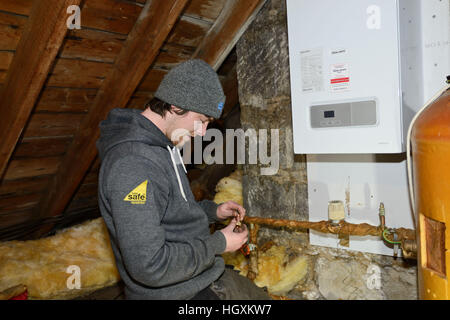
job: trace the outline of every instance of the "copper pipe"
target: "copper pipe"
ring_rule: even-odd
[[[311,229],[319,232],[343,235],[365,236],[366,235],[382,237],[382,233],[385,228],[382,218],[382,225],[378,226],[374,226],[366,223],[357,224],[353,224],[342,221],[336,224],[329,221],[310,222],[308,221],[299,221],[283,219],[277,219],[245,216],[243,221],[250,225],[249,242],[252,246],[250,253],[250,261],[247,276],[250,280],[254,280],[258,273],[258,251],[256,246],[257,242],[257,236],[260,225],[271,227],[284,227],[292,229]],[[406,248],[402,249],[408,253],[407,258],[412,258],[416,250],[415,245],[415,240],[416,234],[414,230],[403,228],[392,229],[390,236],[395,232],[398,237],[397,241],[401,241]],[[388,239],[392,241],[394,239]]]
[[[357,224],[353,224],[342,221],[337,224],[332,224],[328,221],[311,222],[307,221],[299,221],[283,219],[276,219],[257,217],[251,217],[247,216],[243,219],[245,223],[250,223],[272,227],[284,227],[294,229],[311,229],[322,233],[343,234],[358,236],[363,236],[368,235],[381,237],[383,229],[379,226],[375,226],[365,223]],[[399,228],[395,229],[395,232],[398,236],[398,241],[407,240],[415,240],[416,235],[414,230],[403,228]]]
[[[251,223],[250,224],[249,241],[251,248],[249,259],[249,267],[248,271],[247,276],[250,280],[254,280],[256,277],[258,273],[258,250],[256,249],[257,243],[257,238],[259,227],[260,226],[255,224]]]
[[[384,230],[385,226],[385,210],[384,205],[381,201],[379,209],[380,225],[381,229]]]
[[[401,247],[402,247],[403,257],[411,259],[417,259],[417,244],[415,240],[408,240],[404,239],[402,242]]]

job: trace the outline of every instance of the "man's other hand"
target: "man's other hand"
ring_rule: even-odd
[[[233,252],[239,250],[248,240],[248,230],[243,223],[239,232],[234,232],[236,225],[236,219],[232,219],[228,225],[224,228],[218,231],[222,232],[225,237],[226,241],[226,247],[224,252]]]
[[[241,221],[244,219],[246,212],[245,208],[233,201],[227,201],[218,206],[217,211],[217,217],[222,220],[232,217],[233,217],[237,218],[232,220]]]

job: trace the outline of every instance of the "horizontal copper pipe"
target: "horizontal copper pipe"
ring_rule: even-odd
[[[316,222],[304,221],[299,221],[283,219],[277,219],[257,217],[251,217],[247,216],[243,219],[245,223],[252,223],[258,225],[262,225],[270,227],[284,227],[294,229],[311,229],[322,233],[343,234],[357,236],[364,236],[368,235],[382,237],[382,230],[381,226],[374,226],[366,223],[356,224],[347,223],[346,221],[342,221],[338,224],[333,224],[329,221],[320,221]],[[398,241],[405,240],[415,240],[416,234],[414,230],[403,228],[394,229],[398,236]],[[392,235],[388,235],[389,240],[393,240]]]

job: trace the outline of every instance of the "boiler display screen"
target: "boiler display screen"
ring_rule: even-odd
[[[332,111],[324,111],[324,117],[327,118],[333,118],[335,117],[335,113],[333,109]]]

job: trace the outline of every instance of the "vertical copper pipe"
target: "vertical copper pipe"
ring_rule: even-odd
[[[249,238],[250,248],[251,249],[249,259],[249,267],[247,275],[247,279],[248,278],[253,281],[256,277],[258,273],[258,260],[257,239],[258,232],[259,230],[259,226],[252,223],[250,223],[250,234]]]

